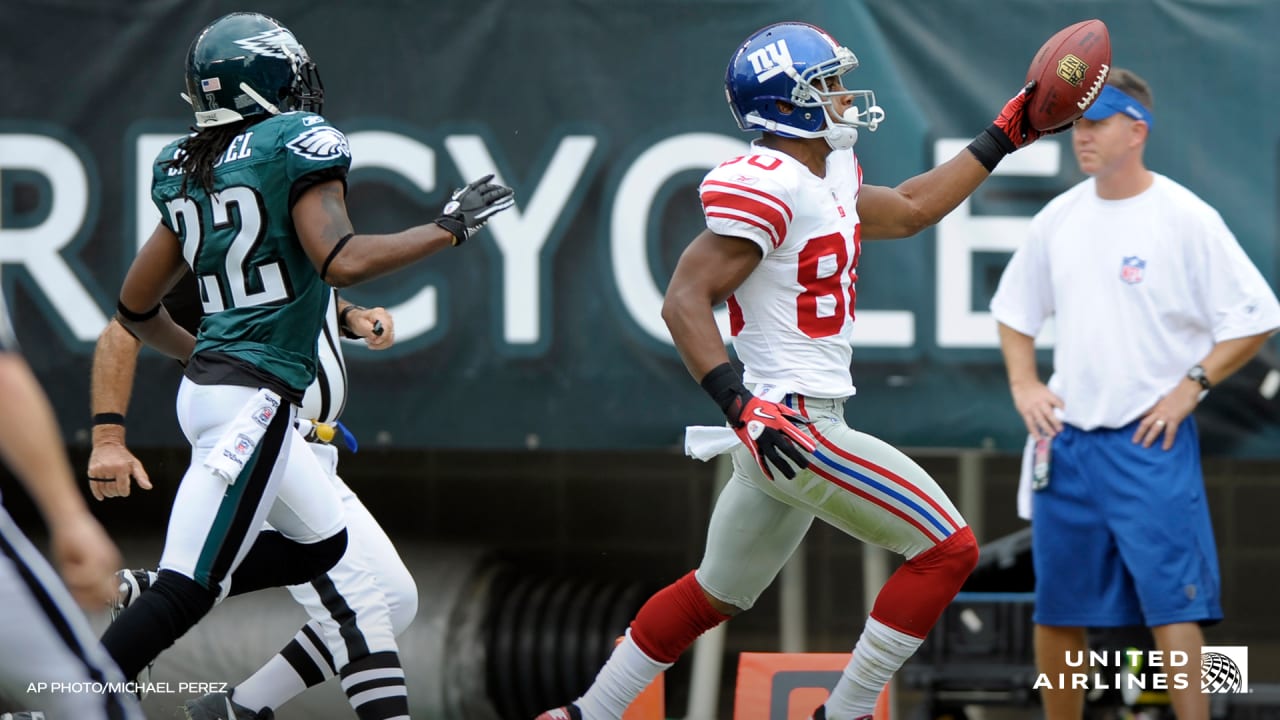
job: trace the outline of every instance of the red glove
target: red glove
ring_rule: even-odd
[[[1037,82],[1033,80],[1026,85],[1012,98],[1007,102],[993,123],[993,127],[997,128],[1005,137],[1011,146],[1006,152],[1011,152],[1035,141],[1043,135],[1061,132],[1070,128],[1074,123],[1068,123],[1048,131],[1037,130],[1026,120],[1026,106]]]
[[[811,453],[817,448],[813,440],[798,428],[811,423],[808,419],[786,406],[764,400],[749,394],[749,400],[743,405],[737,421],[730,419],[730,423],[767,478],[774,479],[766,460],[777,468],[788,478],[794,478],[798,469],[806,468],[809,462],[796,445]],[[795,468],[783,460],[783,454],[789,459]]]
[[[1033,80],[1025,85],[1018,93],[1007,102],[991,125],[976,137],[968,148],[988,171],[992,171],[1004,156],[1035,141],[1043,135],[1061,132],[1071,128],[1072,122],[1049,131],[1039,131],[1032,127],[1026,117],[1026,106],[1037,82]]]
[[[748,449],[767,478],[774,480],[769,462],[788,478],[794,478],[798,469],[806,468],[809,462],[799,448],[811,453],[816,449],[815,441],[798,428],[811,423],[808,418],[783,405],[758,398],[747,390],[730,364],[726,363],[713,369],[701,381],[702,386],[720,406],[729,422],[742,442]],[[784,454],[791,463],[783,459]]]

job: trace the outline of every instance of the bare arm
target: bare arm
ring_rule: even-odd
[[[1025,109],[1035,83],[1030,83],[1007,102],[991,126],[978,135],[968,147],[943,164],[909,179],[896,187],[862,186],[857,207],[862,226],[862,239],[869,240],[901,238],[912,235],[936,223],[955,208],[981,184],[1004,156],[1034,141],[1045,133],[1036,130],[1026,123]],[[1069,125],[1054,131],[1065,130]]]
[[[179,238],[161,222],[135,258],[126,276],[120,295],[120,303],[129,313],[119,313],[119,322],[144,343],[168,356],[186,363],[194,348],[196,338],[172,320],[160,301],[182,276],[186,269]]]
[[[1210,352],[1200,363],[1212,384],[1216,385],[1231,376],[1249,362],[1260,350],[1273,333],[1269,331],[1260,334],[1225,340],[1214,345]],[[1199,384],[1184,377],[1183,383],[1194,387],[1199,391]]]
[[[714,306],[726,300],[762,260],[761,250],[753,243],[744,239],[720,235],[705,229],[692,242],[681,255],[665,295],[662,314],[687,368],[695,380],[701,381],[711,369],[728,362],[728,355],[713,315]]]
[[[894,239],[911,236],[936,223],[953,210],[979,186],[990,174],[969,150],[962,150],[950,160],[926,172],[913,177],[893,188],[865,184],[860,191],[857,208],[862,225],[862,240]]]
[[[100,423],[96,417],[101,414],[127,414],[141,343],[119,324],[118,320],[112,319],[101,334],[95,347],[91,376],[91,411],[95,417],[92,433],[92,450],[88,465],[88,476],[92,495],[99,500],[109,497],[124,497],[130,494],[131,479],[136,479],[140,487],[148,490],[152,488],[148,475],[140,462],[126,447],[124,423]]]
[[[1180,423],[1194,411],[1199,402],[1202,387],[1198,383],[1184,376],[1180,382],[1154,405],[1141,419],[1132,440],[1149,448],[1163,433],[1164,437],[1163,449],[1172,449]],[[1221,382],[1244,366],[1261,348],[1272,333],[1268,331],[1260,334],[1225,340],[1215,344],[1209,353],[1199,364],[1206,370],[1206,376],[1214,386]]]
[[[433,223],[416,226],[397,233],[374,235],[353,235],[336,255],[331,255],[341,239],[354,232],[347,211],[342,183],[336,179],[315,185],[305,191],[295,204],[292,213],[295,228],[303,248],[325,281],[335,287],[347,287],[391,272],[453,245],[455,239],[452,233]]]
[[[71,466],[64,450],[52,408],[25,361],[15,353],[0,352],[0,421],[0,454],[38,507],[51,534],[53,558],[73,595],[85,607],[100,606],[109,600],[113,591],[112,574],[119,563],[119,555],[111,541],[89,511],[73,480]]]
[[[1002,323],[998,323],[1000,343],[1015,407],[1022,418],[1030,434],[1049,438],[1062,430],[1062,422],[1057,416],[1054,410],[1064,407],[1064,402],[1039,379],[1035,356],[1034,339]]]

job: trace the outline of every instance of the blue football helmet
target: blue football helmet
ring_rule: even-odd
[[[316,67],[293,33],[273,18],[258,13],[236,12],[220,17],[202,30],[191,45],[186,62],[186,92],[183,97],[193,106],[198,127],[207,127],[230,123],[254,116],[301,110],[320,113],[323,100],[323,87]]]
[[[825,79],[838,78],[859,66],[855,55],[818,27],[806,23],[785,22],[768,26],[752,34],[733,55],[726,73],[726,97],[739,127],[745,131],[764,131],[787,137],[811,138],[824,137],[833,148],[850,148],[856,141],[858,128],[864,127],[873,132],[884,118],[884,111],[876,104],[873,92],[868,90],[827,90]],[[851,95],[854,105],[842,114],[836,111],[833,98]],[[779,107],[778,101],[791,105],[789,112]]]

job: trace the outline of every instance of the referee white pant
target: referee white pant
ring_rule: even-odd
[[[394,637],[404,631],[416,615],[418,599],[415,583],[386,533],[356,495],[336,473],[338,454],[334,446],[311,443],[310,447],[324,468],[326,476],[342,501],[348,533],[347,549],[336,565],[310,583],[289,586],[288,590],[320,628],[323,647],[304,647],[319,666],[328,665],[332,671],[343,669],[350,661],[375,653],[399,650]]]

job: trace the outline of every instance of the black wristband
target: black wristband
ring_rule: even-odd
[[[741,408],[750,395],[738,373],[730,363],[726,362],[714,368],[705,375],[700,382],[701,387],[717,404],[730,422],[739,423],[739,416]]]
[[[1016,149],[1012,142],[996,125],[993,124],[977,135],[967,148],[990,173],[1004,157]]]
[[[453,246],[461,245],[468,237],[467,229],[464,223],[453,217],[447,216],[442,216],[435,219],[433,222],[440,227],[449,232],[454,236]]]
[[[338,319],[338,328],[343,337],[350,339],[361,339],[361,337],[353,332],[349,326],[347,317],[350,312],[357,310],[364,310],[367,308],[354,304],[349,304],[339,312]]]
[[[119,413],[105,412],[107,413],[97,413],[92,416],[92,425],[96,427],[100,425],[124,425],[125,417],[123,414]]]

